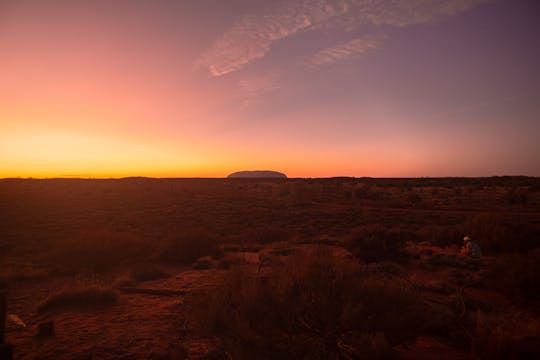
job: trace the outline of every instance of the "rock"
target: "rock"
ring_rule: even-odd
[[[284,174],[276,171],[266,170],[257,170],[253,171],[243,171],[235,172],[231,174],[228,175],[228,178],[286,178],[288,177]]]

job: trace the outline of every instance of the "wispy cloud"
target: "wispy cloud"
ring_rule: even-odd
[[[241,18],[205,51],[197,62],[199,66],[204,66],[214,76],[221,76],[238,70],[255,60],[263,58],[270,50],[275,42],[301,32],[308,31],[324,27],[337,27],[346,30],[351,30],[365,24],[386,25],[401,27],[416,24],[430,22],[441,16],[450,16],[467,10],[481,3],[490,0],[292,0],[275,8],[264,14],[257,14],[247,15]]]
[[[238,82],[239,96],[244,107],[260,102],[263,96],[280,88],[278,81],[278,74],[273,73],[251,77],[243,79]]]
[[[228,30],[201,56],[199,63],[207,67],[212,75],[219,76],[235,71],[252,61],[264,57],[270,50],[272,43],[302,31],[309,29],[333,16],[338,12],[342,13],[347,10],[329,6],[316,10],[315,1],[310,0],[306,3],[298,1],[282,6],[267,14],[261,15],[252,15],[244,16]]]
[[[321,50],[312,56],[309,62],[311,66],[318,66],[330,64],[350,58],[354,58],[371,53],[379,49],[386,36],[382,35],[377,36],[366,36],[358,38]]]

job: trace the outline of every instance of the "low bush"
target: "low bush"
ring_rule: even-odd
[[[356,257],[368,263],[370,262],[389,261],[402,257],[403,253],[403,249],[406,239],[402,237],[400,231],[377,225],[368,225],[354,230],[347,241],[346,246],[351,253]]]
[[[40,268],[36,268],[31,266],[22,266],[18,267],[12,266],[7,266],[0,269],[0,279],[5,282],[10,284],[20,282],[29,282],[40,281],[48,278],[50,273],[44,269]]]
[[[511,254],[501,255],[492,262],[487,269],[484,283],[487,287],[495,290],[520,303],[531,303],[540,304],[540,288],[538,285],[540,281],[540,249],[523,254]]]
[[[355,358],[387,359],[393,357],[392,346],[413,339],[420,333],[431,330],[430,312],[424,308],[409,284],[396,279],[363,274],[360,265],[337,260],[325,250],[318,250],[314,253],[294,256],[284,265],[263,277],[245,269],[233,269],[225,282],[221,286],[193,298],[195,316],[203,332],[221,338],[232,358],[245,359],[253,358],[264,359],[278,358],[287,359],[308,358],[312,359]]]
[[[205,256],[209,256],[218,257],[222,254],[217,237],[211,233],[203,230],[197,231],[191,230],[193,231],[180,232],[162,241],[157,250],[156,257],[159,260],[184,264],[190,264],[199,258]]]
[[[492,314],[477,312],[474,327],[472,334],[472,350],[476,357],[481,360],[526,359],[536,359],[540,358],[540,338],[537,336],[540,329],[538,322],[534,323],[530,319],[510,313],[504,314]]]
[[[166,278],[170,276],[170,274],[158,267],[151,265],[139,265],[135,267],[130,271],[130,277],[137,282],[149,281]]]
[[[529,219],[515,215],[503,214],[487,214],[483,215],[478,215],[470,219],[465,226],[468,235],[479,244],[484,255],[498,255],[504,253],[514,253],[519,252],[523,253],[529,250],[540,247],[540,224],[536,223]]]
[[[453,245],[462,246],[463,242],[463,238],[467,233],[465,230],[464,226],[454,225],[446,225],[424,224],[416,231],[416,241],[427,241],[434,245],[442,247],[448,247]]]
[[[290,232],[284,229],[276,227],[268,227],[259,229],[253,233],[253,242],[261,244],[266,244],[274,242],[281,242],[289,240],[292,237]]]
[[[73,238],[62,242],[54,249],[50,257],[52,262],[57,266],[62,266],[74,270],[82,270],[84,269],[99,273],[106,272],[118,267],[120,264],[139,260],[146,257],[151,248],[152,244],[141,238],[138,234],[126,232],[107,231],[105,228],[92,231],[85,231]]]
[[[131,276],[127,274],[123,274],[114,280],[112,285],[114,288],[131,287],[135,286],[138,283]]]
[[[68,288],[51,295],[48,297],[38,305],[38,312],[43,312],[51,310],[59,310],[69,308],[88,308],[101,307],[113,305],[118,302],[118,295],[113,289],[95,286],[85,287],[86,288],[80,287]]]
[[[197,259],[192,265],[192,268],[196,270],[206,270],[214,268],[215,266],[211,258],[207,257]]]

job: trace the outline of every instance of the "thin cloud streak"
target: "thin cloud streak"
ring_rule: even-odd
[[[349,31],[366,24],[401,27],[433,21],[442,16],[450,16],[468,10],[473,7],[490,0],[295,0],[274,9],[266,14],[253,14],[242,17],[204,52],[197,61],[197,65],[206,68],[212,76],[221,76],[239,70],[251,62],[263,58],[270,51],[273,44],[278,41],[301,32],[314,30],[326,27],[335,27]]]
[[[220,76],[238,70],[250,62],[264,57],[270,50],[272,44],[277,41],[299,32],[312,28],[314,24],[317,24],[332,16],[331,6],[323,12],[312,13],[309,8],[299,2],[295,2],[291,5],[276,9],[273,13],[262,15],[248,15],[238,21],[201,56],[199,63],[207,68],[213,76]]]
[[[378,36],[366,36],[354,39],[337,45],[332,47],[321,50],[311,57],[309,62],[311,66],[315,66],[316,67],[324,65],[332,64],[336,62],[351,58],[356,58],[376,51],[380,48],[382,43],[387,37],[383,35]]]

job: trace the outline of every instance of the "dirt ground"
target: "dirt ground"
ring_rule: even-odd
[[[200,330],[201,311],[197,305],[237,273],[255,274],[262,280],[299,259],[308,259],[315,250],[337,259],[338,267],[357,266],[360,271],[405,284],[421,310],[427,309],[452,322],[429,331],[416,333],[414,322],[409,326],[413,335],[400,342],[390,340],[388,356],[378,352],[376,358],[425,359],[482,359],[492,357],[489,347],[499,351],[501,358],[521,358],[540,353],[538,295],[533,286],[538,275],[535,267],[540,230],[540,187],[537,179],[519,178],[413,180],[341,179],[322,180],[297,179],[279,180],[128,179],[124,180],[0,180],[0,209],[2,213],[1,273],[8,290],[8,315],[15,315],[25,326],[10,318],[6,326],[6,340],[14,346],[14,359],[225,359],[234,357],[219,332],[211,334]],[[81,288],[107,289],[115,294],[114,304],[67,302],[49,309],[40,310],[53,296]],[[463,235],[470,235],[485,251],[481,259],[471,259],[458,255]],[[56,333],[52,336],[38,336],[38,325],[53,320]],[[516,269],[510,277],[496,272],[509,264]],[[261,358],[271,358],[261,349]],[[318,358],[348,358],[324,355]]]

